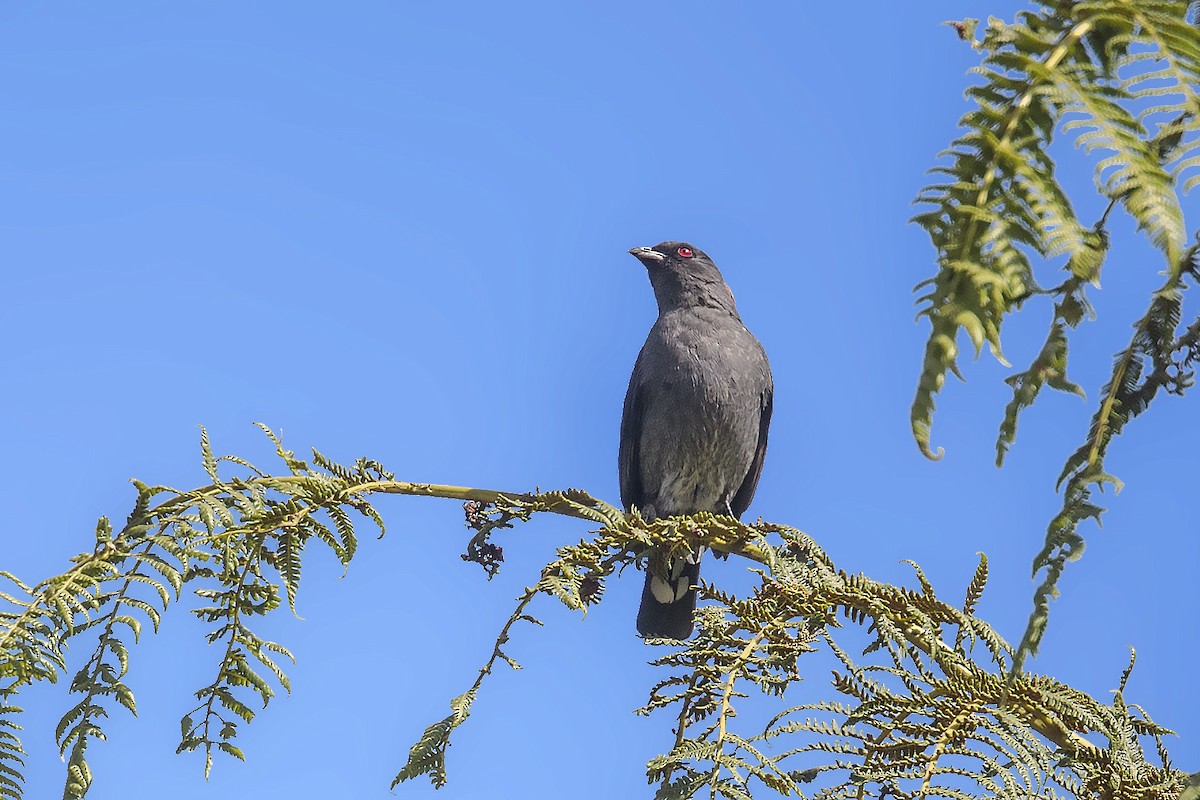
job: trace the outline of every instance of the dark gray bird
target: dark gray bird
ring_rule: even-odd
[[[624,405],[620,436],[619,475],[622,502],[627,510],[635,506],[648,519],[706,511],[740,518],[752,500],[763,465],[772,410],[773,382],[765,350],[742,322],[732,294],[709,255],[684,242],[667,242],[628,251],[646,266],[660,311],[634,366]],[[636,627],[642,636],[684,639],[691,634],[701,550],[686,558],[650,558]]]

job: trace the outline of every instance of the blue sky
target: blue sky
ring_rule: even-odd
[[[123,520],[134,498],[128,478],[185,486],[202,484],[197,425],[206,424],[217,450],[271,463],[255,420],[282,430],[289,447],[377,458],[404,479],[517,490],[582,487],[615,502],[617,427],[629,370],[655,312],[650,286],[628,247],[684,238],[712,253],[771,358],[777,384],[770,453],[751,515],[796,525],[818,538],[841,567],[890,581],[911,580],[904,558],[919,562],[945,596],[960,596],[983,550],[993,567],[981,614],[1016,641],[1030,606],[1029,564],[1059,503],[1052,482],[1083,434],[1113,353],[1123,347],[1163,265],[1122,219],[1095,303],[1100,318],[1076,336],[1071,371],[1090,399],[1048,395],[1025,417],[1005,470],[994,469],[992,448],[1011,372],[984,356],[942,394],[933,434],[946,459],[929,463],[912,443],[907,418],[926,328],[914,324],[911,287],[931,273],[932,248],[907,217],[926,170],[953,135],[974,55],[941,20],[1011,14],[1018,4],[995,1],[882,5],[868,16],[831,3],[743,8],[721,3],[489,4],[204,4],[6,5],[0,32],[3,91],[0,226],[5,291],[0,496],[6,514],[2,566],[32,582],[62,570],[89,542],[99,513]],[[114,711],[109,743],[92,746],[93,798],[222,797],[383,797],[410,744],[472,680],[516,597],[558,545],[586,532],[576,521],[540,520],[505,539],[506,568],[492,583],[457,557],[466,538],[455,502],[385,497],[388,536],[365,541],[346,579],[331,555],[311,551],[297,605],[303,622],[281,614],[261,629],[297,654],[292,696],[279,698],[239,737],[250,763],[219,760],[207,785],[197,756],[174,756],[179,719],[219,658],[181,605],[137,648],[128,681],[138,696],[139,719]],[[1065,578],[1037,669],[1105,698],[1135,646],[1140,654],[1128,695],[1182,735],[1171,746],[1181,767],[1200,770],[1200,702],[1189,686],[1196,657],[1194,471],[1200,440],[1192,399],[1163,398],[1113,446],[1108,467],[1128,483]],[[449,752],[451,781],[440,797],[520,796],[633,797],[645,792],[644,761],[669,747],[668,721],[632,716],[656,677],[633,627],[641,576],[616,581],[584,622],[547,600],[536,610],[549,627],[521,631],[509,650],[527,669],[496,672]],[[29,798],[62,791],[52,727],[70,702],[61,683],[24,695]],[[1018,368],[1035,355],[1051,312],[1033,302],[1005,330],[1006,353]],[[1064,145],[1062,172],[1082,194],[1090,191],[1090,164]],[[705,566],[708,578],[745,588],[744,563]],[[405,784],[397,797],[429,797],[428,785]],[[1099,217],[1101,201],[1079,200],[1083,220]]]

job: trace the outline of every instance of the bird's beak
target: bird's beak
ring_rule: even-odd
[[[636,247],[630,249],[628,252],[644,264],[648,266],[658,263],[666,259],[665,255],[648,247]]]

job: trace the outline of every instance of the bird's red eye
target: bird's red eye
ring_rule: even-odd
[[[686,247],[680,247],[677,251],[678,255],[684,258],[690,258],[694,256],[693,252],[690,248]]]

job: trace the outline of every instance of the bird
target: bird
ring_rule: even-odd
[[[743,323],[730,290],[713,260],[703,251],[688,242],[666,241],[651,247],[636,247],[628,250],[646,267],[659,312],[634,365],[623,407],[618,457],[621,500],[627,514],[634,508],[647,520],[706,511],[741,519],[755,493],[764,462],[773,402],[773,378],[764,347]],[[637,621],[637,631],[645,638],[687,639],[692,633],[702,548],[685,557],[666,558],[650,553]]]

